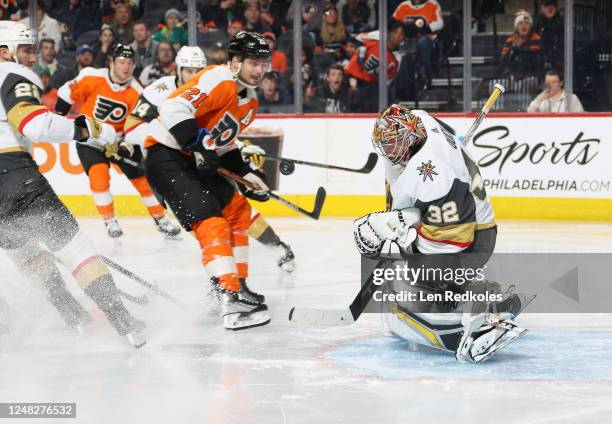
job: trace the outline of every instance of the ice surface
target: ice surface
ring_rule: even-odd
[[[367,316],[352,326],[324,329],[295,326],[287,321],[288,310],[294,305],[332,308],[347,307],[359,287],[359,259],[353,247],[351,221],[326,219],[317,222],[300,218],[269,220],[296,254],[298,268],[293,275],[284,274],[274,265],[278,253],[252,243],[250,287],[267,295],[273,322],[265,327],[239,332],[226,332],[211,305],[204,298],[208,279],[201,266],[197,243],[188,235],[180,242],[164,242],[148,219],[121,219],[125,235],[119,249],[105,236],[101,221],[81,218],[82,227],[94,240],[101,252],[146,279],[157,281],[161,287],[187,304],[182,310],[151,294],[148,307],[127,306],[148,324],[148,345],[136,351],[114,333],[103,317],[66,274],[70,289],[95,317],[86,336],[80,337],[67,328],[39,290],[21,279],[6,257],[0,254],[0,295],[11,307],[9,312],[0,306],[0,326],[9,325],[11,330],[0,334],[0,402],[77,402],[77,422],[98,423],[336,423],[568,423],[609,422],[612,411],[612,318],[607,315],[524,315],[518,320],[531,331],[488,363],[476,365],[457,364],[451,354],[420,348],[395,338],[383,336],[379,316]],[[498,251],[612,252],[612,224],[574,223],[499,222]],[[117,284],[124,290],[138,295],[145,290],[115,272]]]

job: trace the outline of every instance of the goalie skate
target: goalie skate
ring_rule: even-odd
[[[518,327],[513,321],[501,319],[499,316],[488,314],[480,314],[470,319],[464,331],[462,338],[456,351],[456,359],[460,361],[469,362],[483,362],[489,359],[497,352],[517,339],[528,330]]]
[[[226,291],[222,296],[222,314],[224,327],[229,330],[239,330],[264,325],[270,322],[270,317],[268,314],[268,309],[265,304],[253,303],[239,297],[238,293]]]

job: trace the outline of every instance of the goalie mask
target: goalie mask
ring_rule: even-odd
[[[411,156],[415,154],[425,142],[427,138],[427,134],[425,128],[421,119],[415,115],[405,106],[394,104],[384,110],[376,121],[372,136],[372,140],[375,150],[379,155],[387,157],[394,164],[405,164]]]

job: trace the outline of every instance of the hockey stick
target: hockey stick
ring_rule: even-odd
[[[473,136],[476,130],[484,118],[492,108],[494,104],[501,94],[505,92],[505,88],[500,84],[495,84],[492,92],[487,100],[483,106],[479,115],[469,129],[465,137],[462,144],[467,145]]]
[[[367,174],[371,172],[377,164],[378,158],[377,154],[373,152],[369,154],[366,164],[361,168],[357,169],[325,164],[293,159],[285,158],[266,154],[265,157],[271,160],[280,162],[279,166],[280,170],[283,175],[290,175],[295,170],[295,164],[305,165],[327,169]]]
[[[313,208],[310,212],[291,202],[274,193],[270,189],[265,193],[273,199],[295,211],[316,220],[319,219],[326,196],[326,192],[324,187],[319,187],[316,194]],[[242,177],[222,167],[218,168],[219,173],[241,184],[253,189],[253,185]]]
[[[139,296],[132,295],[122,290],[117,287],[118,292],[120,296],[129,301],[142,306],[148,305],[149,301],[146,295],[146,294]]]
[[[374,272],[372,272],[366,282],[361,286],[360,290],[348,308],[340,310],[327,310],[312,308],[300,308],[292,307],[289,313],[289,321],[301,324],[305,324],[325,326],[341,326],[353,324],[360,316],[367,306],[372,297],[377,285],[373,284]],[[381,267],[385,261],[381,260],[376,264],[375,269]]]
[[[362,313],[367,306],[377,286],[373,284],[373,272],[372,272],[349,307],[341,310],[326,310],[311,308],[300,308],[292,307],[289,314],[289,321],[301,323],[309,323],[317,325],[332,326],[339,326],[348,325],[354,323]],[[504,90],[503,86],[496,84],[494,89],[478,117],[469,129],[468,134],[464,140],[464,144],[467,144],[484,118],[490,110],[497,99]],[[385,262],[381,259],[374,269],[378,268]]]
[[[162,290],[156,285],[147,281],[130,271],[108,258],[104,256],[100,255],[100,258],[110,267],[118,271],[152,291],[154,293],[164,298],[168,301],[180,307],[184,307],[184,304],[178,300],[168,293]]]

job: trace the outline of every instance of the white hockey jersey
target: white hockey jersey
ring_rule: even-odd
[[[43,105],[41,100],[42,84],[37,75],[28,68],[13,62],[0,62],[0,153],[18,151],[31,152],[32,142],[42,141],[53,142],[70,142],[74,137],[74,125],[72,120],[53,114]]]
[[[418,152],[413,155],[405,165],[394,165],[388,160],[384,161],[386,178],[392,201],[391,205],[392,209],[416,208],[420,210],[422,217],[415,246],[419,251],[426,254],[453,253],[466,249],[473,243],[475,231],[495,226],[493,209],[484,188],[478,167],[465,150],[461,142],[454,136],[443,128],[434,118],[424,111],[414,109],[413,114],[421,118],[427,133],[427,140]]]
[[[125,139],[128,143],[143,146],[145,140],[150,130],[148,127],[150,122],[157,118],[160,115],[158,110],[161,104],[177,87],[177,76],[164,76],[155,81],[144,89],[136,105],[132,110],[130,115],[127,119],[124,127]]]

